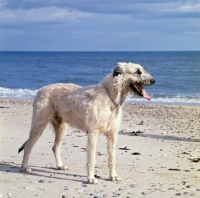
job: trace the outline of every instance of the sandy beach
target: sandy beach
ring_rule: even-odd
[[[126,104],[123,108],[123,116],[121,128],[119,132],[117,145],[116,162],[117,172],[123,181],[117,183],[109,181],[108,176],[106,141],[105,136],[99,136],[97,151],[95,174],[99,179],[99,185],[87,185],[86,165],[87,136],[82,132],[69,128],[62,147],[62,160],[69,166],[69,170],[65,171],[56,170],[52,148],[54,137],[50,127],[47,127],[44,133],[33,149],[29,163],[35,173],[30,175],[20,171],[20,167],[23,155],[23,152],[19,154],[17,152],[19,147],[27,140],[31,122],[32,110],[32,100],[0,99],[0,197],[6,197],[23,198],[32,197],[47,198],[51,197],[60,198],[75,198],[84,197],[101,198],[105,197],[109,198],[113,197],[118,198],[154,198],[191,197],[200,198],[200,106],[145,104]]]

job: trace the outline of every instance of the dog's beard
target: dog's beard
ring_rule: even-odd
[[[130,84],[131,89],[138,95],[145,98],[150,101],[151,99],[151,97],[150,97],[142,86],[136,83],[134,84]]]

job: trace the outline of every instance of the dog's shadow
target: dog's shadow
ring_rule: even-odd
[[[13,162],[0,162],[0,171],[6,173],[21,174],[25,175],[23,174],[34,176],[46,178],[64,180],[68,180],[82,183],[83,184],[87,184],[86,178],[84,181],[80,179],[85,178],[87,177],[84,175],[70,174],[70,173],[58,170],[54,168],[44,167],[31,166],[33,171],[33,173],[29,173],[23,172],[20,170],[20,165]],[[66,176],[64,177],[59,177],[59,175]],[[75,177],[74,179],[67,177]]]
[[[144,133],[140,133],[134,132],[136,133],[130,132],[119,132],[119,135],[127,135],[137,137],[143,137],[147,138],[156,139],[168,140],[173,141],[188,142],[200,142],[200,139],[196,139],[181,137],[174,136],[164,135]]]

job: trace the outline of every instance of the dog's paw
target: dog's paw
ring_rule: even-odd
[[[120,177],[116,175],[117,176],[111,176],[111,180],[114,181],[121,181],[121,178]]]
[[[98,180],[95,178],[90,178],[92,179],[88,179],[88,184],[96,184],[94,185],[98,184]]]
[[[67,165],[63,165],[56,168],[59,170],[65,170],[63,171],[68,170],[68,166]]]
[[[29,173],[31,174],[35,173],[30,169],[32,168],[26,167],[21,167],[20,171],[23,172]]]

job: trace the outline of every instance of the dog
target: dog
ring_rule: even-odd
[[[151,75],[145,71],[143,67],[139,64],[119,62],[113,71],[113,72],[106,76],[103,81],[96,85],[83,87],[73,84],[66,84],[58,83],[43,87],[37,93],[33,103],[33,112],[30,132],[28,140],[19,148],[18,153],[24,150],[24,154],[22,163],[21,170],[31,173],[32,172],[28,165],[29,156],[34,145],[41,135],[49,122],[52,125],[55,133],[55,141],[52,149],[55,157],[57,168],[60,170],[68,170],[67,166],[63,164],[60,155],[61,146],[63,137],[65,135],[67,124],[82,131],[86,132],[88,136],[87,157],[87,178],[89,184],[97,184],[98,182],[94,175],[95,160],[97,140],[98,134],[104,134],[107,138],[108,161],[109,169],[109,176],[112,181],[120,181],[121,179],[116,172],[115,165],[115,147],[117,139],[117,136],[121,121],[122,113],[122,106],[128,94],[131,93],[138,97],[143,97],[150,101],[151,99],[142,86],[151,86],[156,82]]]

